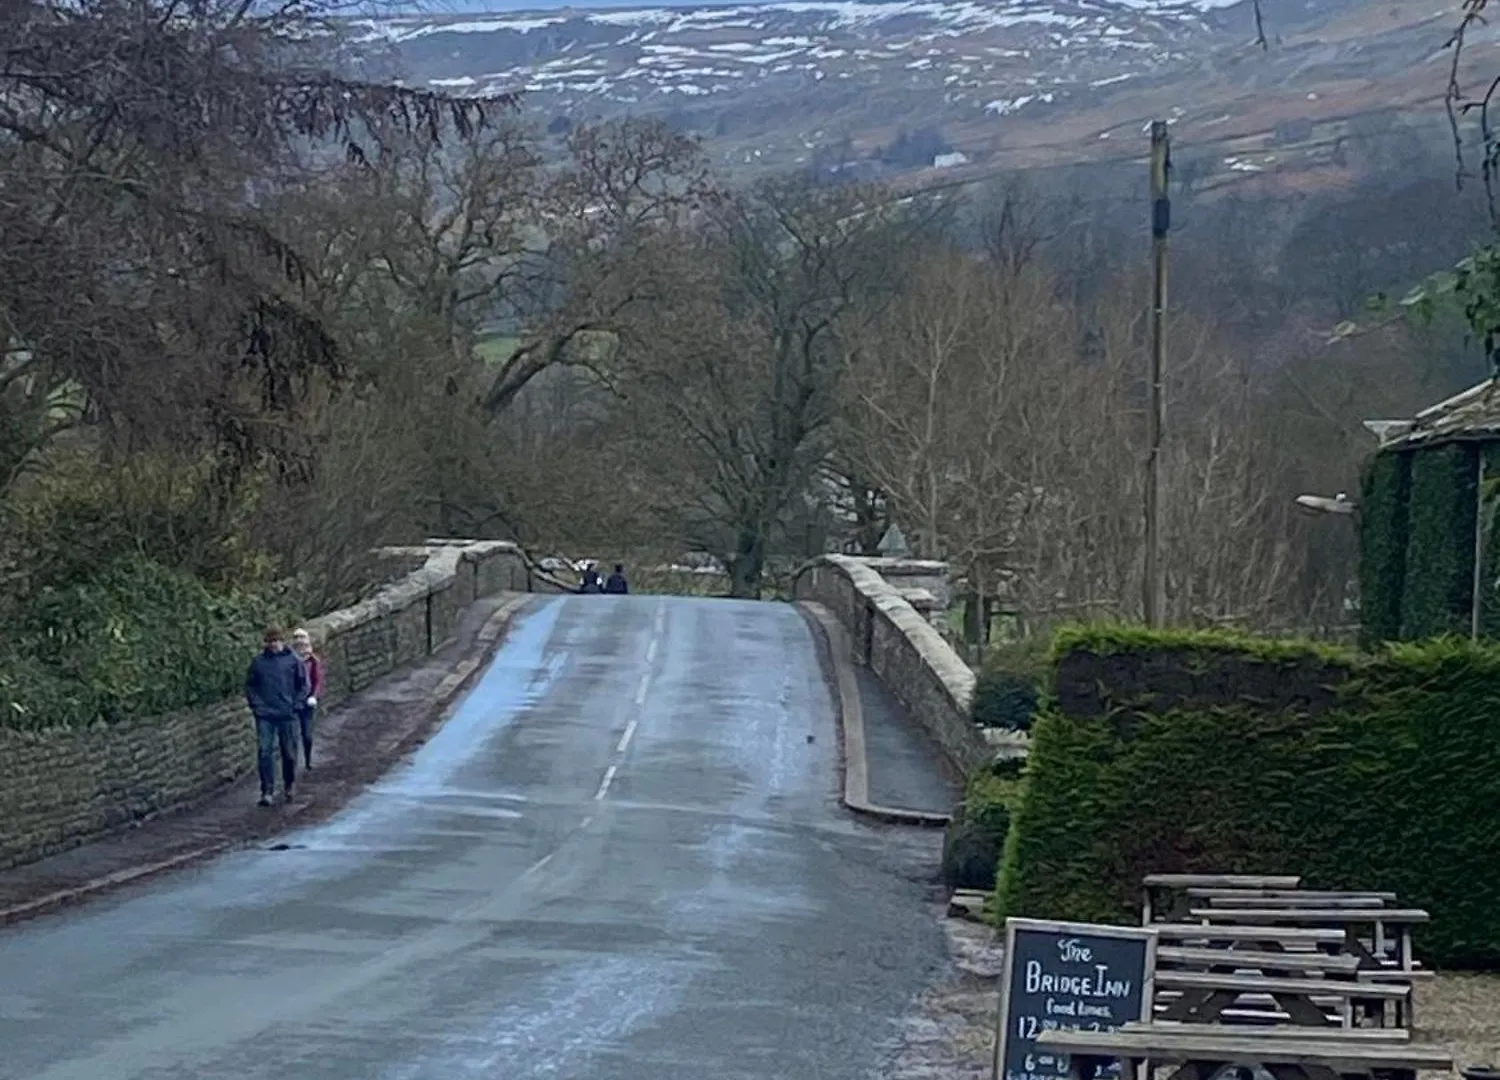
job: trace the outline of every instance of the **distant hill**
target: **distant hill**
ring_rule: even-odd
[[[720,166],[737,173],[804,168],[831,174],[981,176],[997,170],[1138,156],[1151,118],[1170,118],[1178,144],[1198,147],[1201,180],[1315,171],[1327,165],[1355,118],[1384,111],[1436,111],[1447,83],[1442,48],[1459,16],[1429,0],[1264,0],[1268,49],[1259,48],[1249,0],[783,0],[721,6],[548,8],[488,14],[445,12],[354,21],[355,34],[408,82],[466,92],[525,90],[529,105],[559,129],[581,119],[628,112],[651,113],[705,137]],[[1484,39],[1472,51],[1493,55],[1493,42]]]

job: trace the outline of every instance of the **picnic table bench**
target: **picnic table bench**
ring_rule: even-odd
[[[1298,952],[1159,946],[1156,955],[1158,970],[1165,966],[1207,970],[1256,971],[1267,974],[1317,973],[1354,978],[1359,966],[1359,958],[1349,955],[1314,951]]]
[[[1143,925],[1148,925],[1158,918],[1170,919],[1176,917],[1180,899],[1172,896],[1194,888],[1232,889],[1295,890],[1302,884],[1300,876],[1292,875],[1197,874],[1152,873],[1142,878],[1143,890],[1142,915]]]
[[[1409,987],[1416,979],[1430,976],[1413,958],[1411,935],[1412,927],[1429,921],[1430,915],[1421,909],[1379,908],[1220,908],[1211,906],[1191,909],[1190,915],[1210,923],[1293,929],[1342,929],[1345,935],[1342,951],[1359,959],[1358,979],[1367,985],[1385,982]],[[1396,1024],[1410,1026],[1413,1000],[1409,994],[1395,1002]],[[1367,941],[1353,931],[1359,926],[1372,926],[1374,932]],[[1376,999],[1373,994],[1362,1008],[1374,1015]],[[1383,1018],[1384,1006],[1379,1005],[1379,1013]],[[1394,931],[1394,940],[1387,932]]]
[[[1239,893],[1226,895],[1217,895],[1204,898],[1210,907],[1241,909],[1383,909],[1387,902],[1383,897],[1344,894],[1340,895],[1252,894]]]
[[[1226,948],[1242,944],[1250,944],[1259,949],[1284,949],[1288,946],[1305,949],[1337,950],[1345,944],[1346,932],[1338,927],[1310,927],[1267,925],[1250,926],[1203,922],[1187,923],[1158,923],[1151,925],[1161,942],[1223,942]]]
[[[1367,899],[1395,903],[1399,896],[1393,892],[1354,890],[1253,889],[1252,889],[1190,887],[1182,891],[1190,898],[1211,900],[1238,898],[1279,899],[1295,901],[1309,900]]]
[[[1357,925],[1371,925],[1375,932],[1368,946],[1357,937],[1346,933],[1345,948],[1362,958],[1364,968],[1381,969],[1388,967],[1386,954],[1394,943],[1397,950],[1396,967],[1406,972],[1415,969],[1411,948],[1411,927],[1431,921],[1429,913],[1419,909],[1368,908],[1219,908],[1210,906],[1190,909],[1190,917],[1210,923],[1241,925],[1286,926],[1301,928],[1346,928]],[[1386,927],[1396,927],[1397,939],[1393,944],[1386,936]]]
[[[1340,1026],[1353,1029],[1357,1011],[1370,1016],[1378,1015],[1383,1025],[1385,1002],[1407,1003],[1412,987],[1351,979],[1291,977],[1157,969],[1154,977],[1157,990],[1180,991],[1180,996],[1162,1004],[1161,1020],[1212,1023],[1223,1019],[1225,1012],[1248,998],[1257,1006],[1269,999],[1292,1024],[1313,1027]]]
[[[1405,1028],[1341,1028],[1284,1026],[1270,1027],[1240,1026],[1233,1029],[1234,1037],[1302,1039],[1327,1041],[1332,1039],[1384,1043],[1410,1041],[1411,1031]],[[1139,1030],[1157,1031],[1168,1030],[1200,1035],[1217,1029],[1178,1022],[1157,1020],[1151,1022],[1133,1021],[1122,1026],[1120,1030],[1128,1032]]]
[[[1147,888],[1160,889],[1185,889],[1197,887],[1241,889],[1271,889],[1294,890],[1300,887],[1301,875],[1198,874],[1152,873],[1143,877],[1143,883]]]
[[[1041,1032],[1036,1041],[1038,1049],[1069,1056],[1069,1073],[1072,1080],[1092,1080],[1101,1064],[1113,1059],[1125,1063],[1124,1076],[1137,1075],[1141,1064],[1177,1065],[1169,1080],[1208,1080],[1226,1066],[1263,1068],[1279,1080],[1335,1080],[1340,1077],[1412,1080],[1417,1071],[1452,1071],[1453,1059],[1446,1051],[1393,1041],[1359,1040],[1343,1037],[1324,1040],[1306,1037],[1278,1038],[1222,1031],[1204,1032],[1144,1024],[1129,1030],[1105,1031],[1053,1030]]]

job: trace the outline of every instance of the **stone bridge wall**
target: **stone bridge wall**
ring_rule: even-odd
[[[942,565],[826,554],[800,568],[793,587],[796,600],[819,603],[831,611],[847,631],[855,662],[868,666],[917,722],[929,731],[951,761],[966,774],[987,764],[996,755],[970,717],[975,675],[933,625],[902,594],[918,577],[922,589],[946,602],[946,578],[934,568]],[[903,584],[900,588],[875,568],[880,566]]]
[[[238,698],[165,716],[132,719],[119,724],[35,732],[0,731],[0,870],[77,844],[160,811],[196,800],[254,768],[255,748],[251,720],[243,700]],[[452,638],[465,609],[478,599],[503,591],[551,591],[552,584],[543,580],[517,545],[500,542],[436,541],[424,547],[388,550],[390,558],[418,564],[417,569],[360,604],[307,622],[327,669],[324,705],[333,705],[390,672],[430,654]]]

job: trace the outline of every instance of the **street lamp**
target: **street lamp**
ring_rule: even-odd
[[[1342,515],[1354,515],[1357,510],[1357,504],[1349,500],[1344,492],[1339,492],[1334,498],[1305,494],[1296,497],[1296,504],[1310,511]]]

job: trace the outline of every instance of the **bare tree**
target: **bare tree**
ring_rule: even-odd
[[[393,123],[430,141],[470,138],[505,100],[459,101],[388,86],[363,85],[339,75],[335,42],[317,4],[261,8],[241,3],[116,0],[18,0],[0,7],[0,274],[0,328],[13,408],[18,380],[53,403],[36,435],[48,435],[64,417],[56,394],[83,408],[105,463],[154,447],[213,464],[203,481],[216,492],[203,511],[228,526],[263,469],[283,483],[307,483],[317,459],[308,421],[348,382],[347,353],[309,300],[307,262],[272,210],[282,193],[315,177],[333,152],[360,163],[372,128]]]
[[[815,489],[832,452],[839,383],[861,320],[868,318],[897,268],[892,236],[905,233],[905,211],[870,191],[771,183],[723,203],[683,255],[684,279],[667,316],[653,325],[654,339],[634,358],[624,393],[668,451],[659,456],[680,474],[679,500],[691,500],[680,526],[688,543],[723,557],[735,596],[759,596],[768,557],[791,513],[818,501]]]
[[[500,413],[537,374],[557,364],[590,368],[605,377],[600,365],[620,346],[620,338],[650,319],[648,312],[669,302],[668,290],[654,270],[671,259],[659,250],[672,248],[677,231],[713,201],[715,194],[699,144],[658,122],[631,119],[572,129],[568,136],[566,166],[548,175],[538,220],[519,251],[502,252],[514,272],[491,280],[505,294],[495,298],[524,332],[519,345],[494,375],[483,401],[492,414]]]
[[[1077,617],[1133,617],[1139,593],[1143,435],[1140,360],[1145,344],[1145,296],[1136,282],[1122,281],[1094,304],[1083,304],[1056,283],[1040,262],[983,259],[952,249],[918,259],[857,350],[844,381],[851,454],[888,495],[894,512],[923,555],[946,559],[979,596],[1001,594],[1036,625]],[[1265,442],[1243,366],[1202,325],[1183,319],[1169,393],[1171,414],[1165,489],[1171,617],[1182,622],[1284,624],[1297,613],[1300,559],[1287,497],[1277,487],[1283,464]]]

